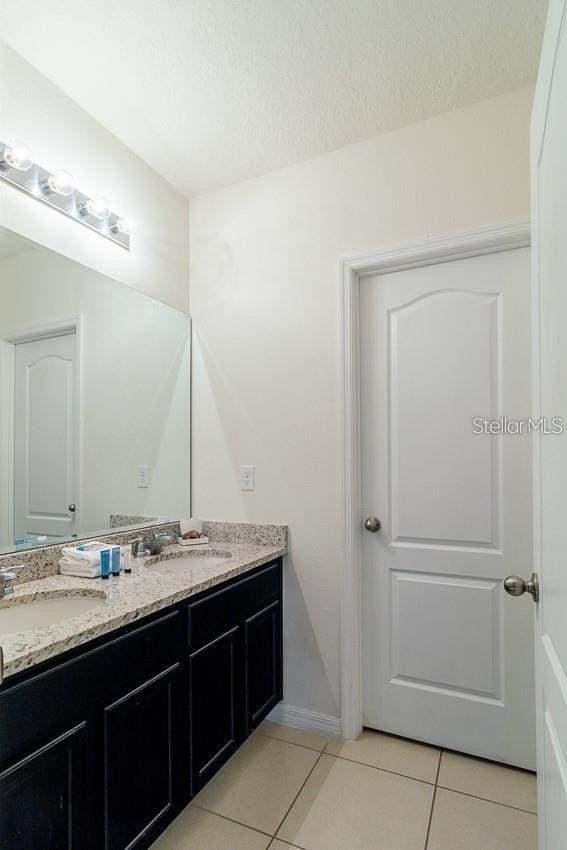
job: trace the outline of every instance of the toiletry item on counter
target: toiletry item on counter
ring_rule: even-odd
[[[67,575],[82,578],[97,578],[101,576],[101,563],[90,566],[87,564],[83,565],[73,562],[68,562],[64,559],[59,560],[59,567],[61,575]]]
[[[125,574],[130,574],[132,571],[131,563],[132,563],[131,545],[126,545],[121,548],[122,559],[122,563],[123,569]]]
[[[101,575],[102,579],[109,579],[110,573],[111,549],[105,549],[100,552],[100,561]]]
[[[92,566],[100,564],[101,552],[106,550],[110,551],[113,547],[113,544],[108,544],[98,541],[92,541],[73,547],[63,547],[62,552],[62,559],[69,564],[74,563],[76,564]]]
[[[61,574],[85,578],[92,578],[101,577],[107,579],[112,572],[112,576],[119,576],[121,568],[121,547],[116,545],[103,543],[99,541],[92,541],[73,547],[63,547],[62,552],[62,557],[59,564]]]
[[[117,578],[120,574],[121,566],[121,550],[119,546],[113,546],[111,554],[111,571],[113,576]]]

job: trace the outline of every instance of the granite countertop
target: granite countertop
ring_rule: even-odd
[[[13,595],[0,600],[0,622],[3,609],[22,604],[23,598],[27,600],[88,595],[101,597],[100,603],[87,612],[51,625],[20,632],[0,635],[0,644],[3,650],[5,678],[148,615],[225,581],[243,574],[287,553],[287,546],[281,542],[270,545],[259,545],[254,543],[215,542],[196,547],[183,547],[176,544],[166,548],[162,556],[146,559],[140,564],[133,560],[132,573],[104,580],[54,575],[20,584],[15,587]]]

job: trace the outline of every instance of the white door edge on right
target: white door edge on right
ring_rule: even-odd
[[[567,0],[550,0],[531,124],[532,243],[534,415],[567,417],[567,21]],[[564,850],[567,846],[567,433],[557,436],[536,436],[534,443],[534,551],[533,568],[539,576],[540,596],[535,625],[538,776],[539,850]]]

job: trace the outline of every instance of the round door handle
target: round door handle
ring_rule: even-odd
[[[521,596],[526,592],[530,593],[535,603],[539,601],[539,581],[536,573],[532,573],[531,578],[527,581],[520,577],[515,575],[507,576],[503,582],[505,591],[510,595],[516,597]]]
[[[378,532],[381,528],[381,522],[377,517],[373,516],[369,516],[365,521],[364,525],[365,529],[373,533]]]
[[[69,504],[68,507],[68,511],[72,513],[76,512],[76,504]]]

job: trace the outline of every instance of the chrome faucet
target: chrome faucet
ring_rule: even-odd
[[[153,536],[148,542],[147,547],[150,555],[160,555],[165,545],[173,543],[173,538],[170,534],[161,533]]]
[[[161,533],[155,535],[145,542],[141,536],[130,541],[131,546],[132,556],[136,558],[144,557],[148,555],[154,556],[160,554],[165,546],[173,542],[173,538],[170,534]]]
[[[17,572],[25,565],[11,565],[13,566],[0,567],[0,598],[5,597],[13,593],[13,583],[17,576]]]

